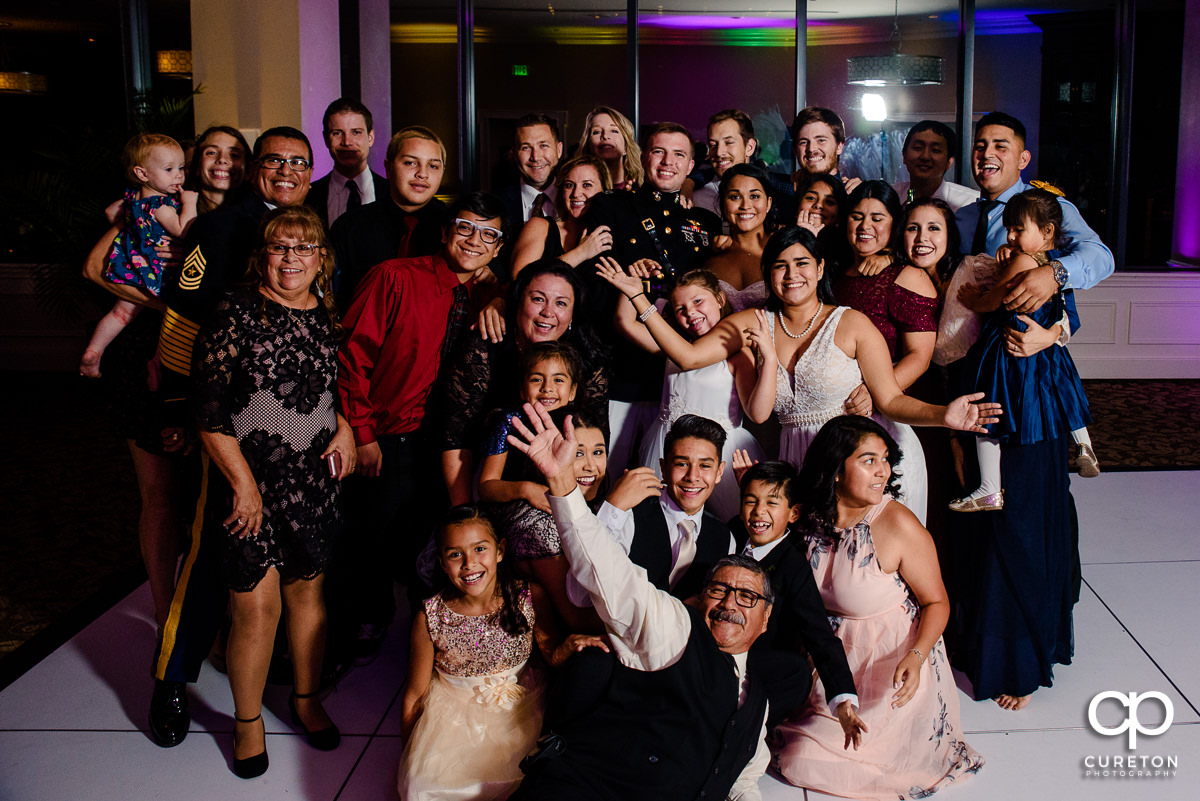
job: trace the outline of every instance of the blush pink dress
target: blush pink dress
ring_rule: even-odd
[[[822,683],[816,677],[805,712],[779,725],[771,735],[772,766],[791,784],[835,795],[859,799],[923,798],[944,787],[961,782],[981,769],[985,760],[962,739],[957,690],[941,638],[921,667],[919,687],[910,702],[895,710],[892,706],[894,668],[916,643],[919,608],[899,573],[884,573],[878,562],[869,528],[891,499],[887,498],[853,529],[839,530],[836,541],[822,535],[810,536],[807,547],[810,563],[836,635],[842,640],[859,695],[860,715],[868,729],[858,750],[844,748],[844,734],[836,718],[830,714]]]

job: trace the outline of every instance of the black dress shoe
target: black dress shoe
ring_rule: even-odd
[[[307,699],[319,695],[315,693],[301,694],[292,693],[289,697],[289,708],[294,724],[306,733],[306,738],[311,747],[324,751],[331,751],[337,748],[340,743],[340,732],[335,724],[317,731],[310,731],[299,717],[295,703],[297,699]]]
[[[242,779],[252,779],[263,775],[269,767],[269,760],[265,748],[261,753],[244,759],[239,759],[235,756],[233,760],[233,771],[236,776]],[[235,717],[235,722],[247,724],[261,720],[261,713],[254,718],[246,719]],[[234,745],[236,753],[236,733],[235,731]]]
[[[160,680],[156,679],[149,710],[149,731],[154,742],[164,748],[176,746],[183,741],[188,732],[190,721],[186,683]]]

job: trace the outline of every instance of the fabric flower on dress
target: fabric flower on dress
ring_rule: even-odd
[[[479,685],[475,687],[475,694],[474,701],[483,705],[496,706],[506,710],[511,710],[525,695],[525,689],[512,676],[489,676]]]

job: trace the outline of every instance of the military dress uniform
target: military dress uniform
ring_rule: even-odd
[[[167,305],[159,345],[163,368],[159,391],[164,406],[164,422],[182,425],[190,418],[187,401],[195,340],[217,301],[244,277],[261,220],[270,207],[257,195],[249,192],[241,198],[197,219],[185,241],[183,265],[175,272],[164,276],[161,298]],[[220,573],[220,544],[201,534],[208,485],[209,456],[202,454],[202,479],[190,526],[190,543],[179,573],[167,621],[157,643],[152,672],[156,681],[149,724],[154,741],[164,747],[176,745],[186,736],[189,721],[185,685],[195,682],[223,621],[229,594]]]
[[[641,259],[652,259],[661,265],[665,278],[649,282],[648,293],[653,299],[666,298],[673,287],[673,277],[703,267],[712,254],[713,241],[720,232],[720,219],[706,209],[682,207],[679,192],[661,192],[648,184],[632,194],[621,190],[594,197],[584,227],[591,232],[604,225],[610,226],[613,244],[607,253],[624,268]],[[615,476],[631,465],[630,458],[636,458],[638,440],[656,416],[662,390],[664,356],[649,353],[612,331],[612,320],[621,294],[596,274],[596,261],[582,266],[580,270],[592,299],[588,304],[598,311],[597,329],[613,346],[612,377],[610,383],[610,423],[609,466]]]

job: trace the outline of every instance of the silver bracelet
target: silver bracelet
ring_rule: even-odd
[[[918,655],[919,659],[922,664],[925,660],[925,656],[923,654],[920,650],[916,648],[910,649],[910,653],[915,653]]]
[[[658,312],[658,310],[655,304],[651,303],[648,308],[639,314],[638,317],[639,322],[644,324],[650,317]]]

